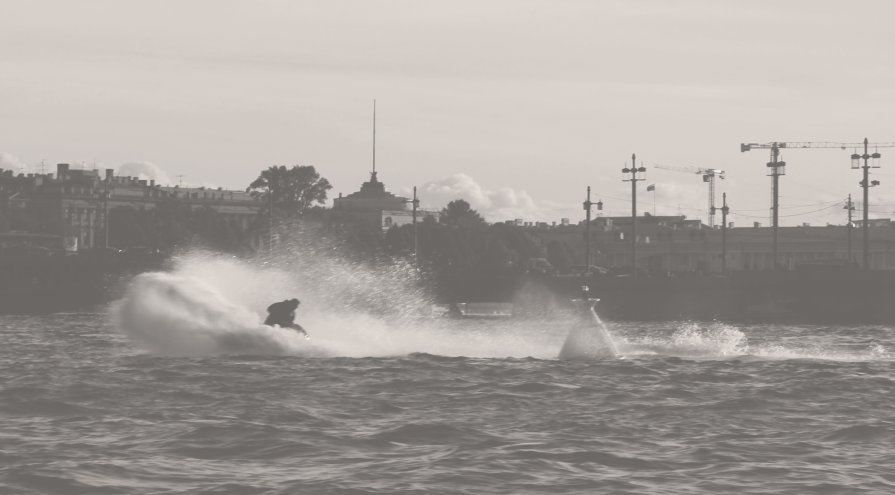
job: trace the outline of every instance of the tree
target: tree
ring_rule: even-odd
[[[301,166],[297,165],[290,168],[283,166],[273,166],[261,172],[258,178],[250,184],[248,190],[254,198],[263,198],[265,206],[272,203],[279,209],[291,213],[302,214],[315,203],[320,204],[326,203],[327,191],[332,188],[327,179],[321,177],[313,166]]]
[[[570,267],[575,259],[574,252],[570,246],[565,242],[557,240],[551,240],[547,246],[547,258],[551,265],[560,272],[564,273],[568,272]]]
[[[204,207],[193,210],[176,199],[169,198],[158,203],[156,208],[148,210],[138,210],[133,208],[121,207],[110,210],[110,246],[121,248],[146,247],[168,251],[181,247],[200,246],[218,250],[234,252],[240,249],[245,239],[242,230],[228,223],[225,218],[212,208]]]
[[[225,218],[212,208],[208,207],[202,207],[189,212],[188,227],[192,235],[192,242],[200,243],[212,249],[223,251],[236,252],[241,246],[241,240],[237,231]]]
[[[498,271],[511,267],[518,263],[518,253],[508,247],[502,238],[491,236],[481,260],[482,266],[485,270]]]
[[[450,201],[447,205],[441,212],[440,216],[441,222],[449,225],[466,226],[485,225],[484,219],[480,216],[478,212],[471,208],[470,204],[466,201],[462,199]]]

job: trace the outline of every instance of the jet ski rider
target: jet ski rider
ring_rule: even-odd
[[[298,324],[294,322],[296,311],[301,302],[298,299],[294,298],[271,304],[267,309],[269,314],[263,324],[271,326],[277,325],[283,328],[291,328],[307,336],[307,332]]]

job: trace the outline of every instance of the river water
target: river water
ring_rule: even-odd
[[[620,356],[585,353],[577,359],[557,359],[570,331],[593,323],[570,315],[521,320],[458,320],[373,314],[363,310],[313,311],[324,298],[303,297],[302,324],[312,332],[310,341],[290,332],[256,325],[272,282],[267,272],[245,277],[244,268],[225,262],[137,280],[122,302],[98,313],[0,317],[0,494],[172,494],[457,493],[480,494],[569,493],[689,494],[746,493],[895,493],[895,338],[891,328],[676,322],[605,322]],[[242,284],[219,284],[235,276]]]

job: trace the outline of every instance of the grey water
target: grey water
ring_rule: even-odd
[[[395,344],[396,353],[364,357],[361,349],[354,356],[242,355],[167,356],[146,352],[101,313],[0,318],[0,493],[22,494],[353,493],[891,493],[895,487],[895,415],[892,408],[895,361],[889,353],[895,346],[891,328],[607,322],[626,360],[563,361],[555,359],[567,329],[553,322],[446,322],[424,331],[426,352],[409,352],[405,344]],[[491,338],[486,356],[476,344]],[[544,345],[539,357],[524,356]]]
[[[535,319],[454,320],[404,311],[422,302],[400,277],[385,281],[351,267],[316,262],[297,271],[255,267],[231,260],[189,259],[171,272],[137,276],[119,302],[97,313],[0,317],[0,494],[257,494],[426,493],[509,494],[562,493],[660,494],[895,493],[895,334],[890,327],[678,322],[623,323],[560,314]],[[299,320],[311,333],[310,341],[291,331],[261,325],[265,305],[283,295],[299,294],[303,302]],[[608,336],[616,350],[600,353],[600,338],[581,338],[587,349],[574,349],[573,337],[593,330]],[[575,358],[559,360],[561,350]]]

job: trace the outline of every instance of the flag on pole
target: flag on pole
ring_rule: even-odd
[[[655,191],[655,184],[650,184],[652,185],[648,185],[646,189],[648,191]]]

